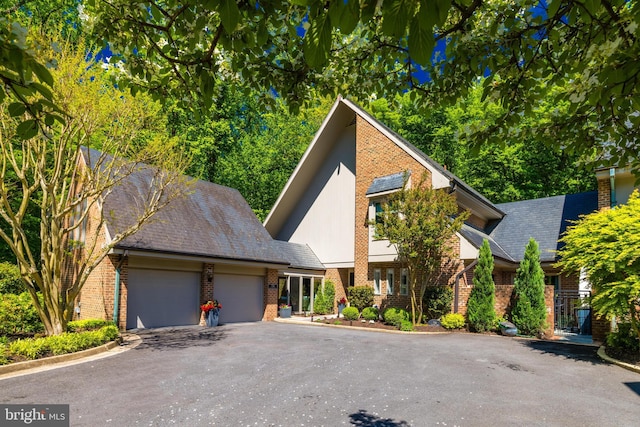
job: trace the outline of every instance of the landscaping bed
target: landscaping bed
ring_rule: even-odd
[[[390,325],[380,321],[374,321],[374,322],[358,320],[350,321],[343,318],[338,319],[334,318],[319,318],[314,322],[319,323],[346,326],[375,329],[392,330],[398,331],[400,329],[396,326]],[[446,329],[441,326],[421,324],[414,327],[414,332],[453,332]]]

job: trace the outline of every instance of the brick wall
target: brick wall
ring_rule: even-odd
[[[424,167],[398,146],[357,114],[356,119],[356,166],[355,213],[355,249],[354,278],[356,286],[368,285],[373,286],[373,277],[369,275],[368,256],[369,232],[368,218],[369,200],[365,195],[374,178],[411,170],[414,177],[419,176],[424,171]]]
[[[611,204],[611,187],[609,178],[602,179],[598,179],[598,209],[606,209],[610,208]]]
[[[264,298],[264,310],[263,321],[270,321],[275,319],[278,314],[278,279],[279,275],[277,270],[268,269],[265,278],[264,290],[263,294]],[[268,285],[276,285],[271,287]]]
[[[327,269],[324,276],[326,280],[331,280],[335,286],[335,290],[334,313],[337,313],[337,305],[336,301],[344,297],[347,298],[347,292],[349,280],[349,269],[343,268],[338,269],[334,268],[335,269]]]

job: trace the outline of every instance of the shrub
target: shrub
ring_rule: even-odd
[[[359,318],[360,314],[359,310],[355,307],[350,306],[343,309],[342,313],[345,319],[351,321],[356,320]]]
[[[348,289],[348,296],[351,306],[356,307],[360,311],[367,307],[373,306],[374,297],[373,288],[366,286],[356,286]]]
[[[423,306],[424,314],[427,320],[434,319],[438,319],[444,315],[450,313],[454,297],[453,290],[447,286],[432,286],[427,287],[423,298]]]
[[[68,332],[76,332],[101,328],[105,326],[114,325],[114,322],[106,320],[100,319],[86,319],[80,320],[72,321],[68,323],[67,328]]]
[[[413,323],[409,320],[402,320],[400,324],[399,329],[402,331],[412,331],[414,330]]]
[[[119,334],[118,328],[114,324],[110,324],[99,329],[75,333],[65,333],[58,335],[48,337],[31,339],[23,339],[12,342],[9,346],[9,353],[31,359],[36,359],[47,355],[50,353],[54,355],[66,354],[83,350],[101,345],[117,338]]]
[[[19,294],[25,291],[24,285],[21,278],[18,266],[7,262],[0,262],[0,294]]]
[[[10,363],[9,359],[8,358],[8,351],[6,343],[2,342],[0,342],[0,366]]]
[[[630,323],[619,323],[617,326],[617,330],[608,334],[606,338],[606,343],[608,348],[630,353],[640,353],[640,341],[632,328]]]
[[[485,332],[494,328],[496,320],[495,306],[495,285],[492,276],[494,265],[491,250],[488,242],[485,238],[479,252],[479,260],[474,272],[473,281],[473,287],[468,301],[467,312],[467,317],[470,329],[477,332]]]
[[[41,321],[33,305],[32,299],[28,292],[24,292],[18,295],[12,294],[0,294],[0,335],[10,335],[31,334],[40,332],[44,329]]]
[[[366,320],[378,320],[379,318],[379,312],[377,308],[373,307],[367,307],[363,309],[362,313],[362,317]]]
[[[317,291],[314,302],[314,313],[321,314],[328,314],[333,313],[333,302],[335,298],[335,287],[333,283],[329,280],[325,280],[324,289],[318,289],[318,293]]]
[[[406,310],[398,308],[392,307],[384,310],[383,316],[385,323],[395,326],[400,327],[403,320],[409,321],[409,314]]]
[[[544,273],[540,265],[538,244],[532,237],[526,247],[524,257],[518,269],[514,280],[513,301],[511,313],[511,320],[517,327],[519,332],[525,335],[536,335],[545,325],[546,317]]]
[[[449,329],[459,329],[465,327],[465,320],[464,316],[458,313],[450,313],[442,316],[441,320],[441,324],[444,328]]]

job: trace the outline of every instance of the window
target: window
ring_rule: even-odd
[[[379,269],[374,269],[374,294],[376,295],[380,295],[381,293],[381,270]]]
[[[394,293],[394,269],[387,269],[387,294],[389,295],[393,295]]]
[[[354,280],[355,282],[354,275],[354,271],[352,268],[348,273],[348,285],[349,287],[353,287],[354,285]]]
[[[381,203],[379,202],[374,202],[375,212],[375,224],[379,224],[383,222],[383,208]]]
[[[400,295],[408,295],[408,270],[404,267],[401,271],[400,290]]]

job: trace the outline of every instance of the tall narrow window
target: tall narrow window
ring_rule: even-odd
[[[380,295],[381,293],[381,270],[379,269],[374,269],[374,294],[376,295]]]
[[[401,271],[400,290],[400,295],[408,295],[408,270],[404,267]]]
[[[394,269],[387,269],[387,294],[389,295],[393,295],[394,293]]]
[[[382,223],[383,219],[383,208],[381,203],[380,202],[376,202],[374,203],[375,211],[375,223],[377,224]]]

